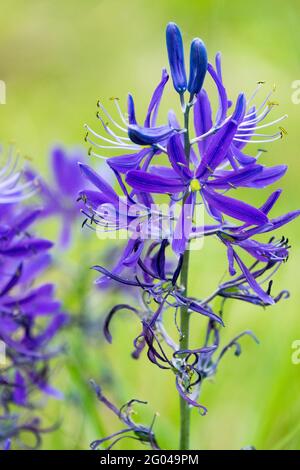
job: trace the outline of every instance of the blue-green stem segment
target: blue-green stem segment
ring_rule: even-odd
[[[190,433],[190,408],[187,402],[180,396],[180,437],[179,450],[189,450]],[[181,332],[180,345],[180,349],[188,349],[189,343],[189,314],[187,306],[182,306],[180,312],[180,328]],[[184,254],[180,280],[181,285],[184,291],[183,294],[187,297],[188,283],[189,259],[189,249],[187,249]],[[185,154],[188,161],[190,156],[189,122],[189,114],[191,105],[187,103],[184,113],[184,126],[186,130],[184,137],[184,144]],[[190,103],[193,101],[191,96]]]

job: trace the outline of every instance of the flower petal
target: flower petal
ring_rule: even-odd
[[[85,164],[79,163],[79,166],[84,175],[88,178],[89,181],[108,197],[112,203],[118,203],[119,199],[118,195],[116,193],[113,189],[100,175],[95,172],[92,168]]]
[[[241,201],[239,201],[230,197],[219,194],[213,191],[202,188],[201,192],[203,196],[208,202],[212,206],[221,212],[229,216],[234,218],[251,224],[258,225],[266,223],[268,220],[267,216],[260,210]]]
[[[277,165],[279,166],[268,167],[270,168],[264,167],[263,168],[262,172],[251,180],[246,186],[251,187],[259,188],[263,188],[274,183],[283,177],[287,170],[287,166],[285,165]]]
[[[164,88],[169,78],[169,76],[165,68],[162,72],[162,77],[160,82],[156,88],[152,96],[148,109],[146,118],[144,124],[145,127],[151,127],[155,126],[158,111]]]
[[[138,145],[152,145],[166,140],[177,132],[177,130],[170,127],[166,125],[165,126],[153,127],[149,128],[136,125],[130,125],[128,128],[128,135],[132,142]]]
[[[194,125],[197,138],[198,137],[207,132],[212,128],[212,114],[211,105],[206,91],[203,88],[198,95],[194,107]],[[208,137],[202,141],[198,141],[198,145],[199,151],[201,156],[203,156],[206,149],[210,141],[210,137]]]
[[[173,237],[172,246],[173,251],[178,255],[183,254],[186,250],[192,228],[192,221],[195,203],[195,192],[190,192],[187,197],[183,204],[181,212],[178,220],[176,225]]]
[[[128,172],[126,178],[126,182],[133,188],[140,191],[145,192],[163,194],[175,194],[180,192],[184,190],[185,186],[180,179],[169,179],[142,171],[134,170]]]
[[[259,177],[263,170],[263,166],[254,164],[256,165],[249,165],[246,167],[236,171],[228,171],[226,175],[207,182],[207,185],[215,189],[229,189],[233,187],[246,186],[250,186],[252,181]]]
[[[238,264],[246,279],[249,285],[253,290],[265,304],[269,305],[270,304],[274,304],[274,301],[271,296],[265,293],[264,291],[257,282],[254,277],[236,253],[237,252],[233,252],[233,255]]]
[[[169,139],[167,147],[168,155],[171,164],[173,168],[181,178],[185,179],[191,179],[192,175],[189,169],[184,150],[181,138],[179,134],[173,136]]]

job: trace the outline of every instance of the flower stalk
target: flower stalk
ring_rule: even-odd
[[[246,336],[258,341],[251,331],[245,330],[222,348],[220,338],[225,322],[223,308],[228,299],[266,307],[289,297],[286,290],[273,295],[273,277],[279,268],[288,258],[290,245],[285,237],[260,241],[255,238],[284,226],[300,215],[300,211],[296,210],[274,218],[270,213],[281,193],[280,189],[274,191],[262,205],[258,208],[233,195],[237,188],[263,188],[272,185],[283,177],[287,169],[286,165],[264,166],[261,152],[251,156],[244,149],[248,143],[258,142],[255,137],[266,137],[265,142],[277,139],[280,133],[263,135],[256,131],[273,106],[265,100],[261,105],[252,103],[243,92],[234,99],[229,99],[223,80],[220,54],[216,55],[215,66],[208,62],[205,44],[197,37],[191,44],[189,84],[186,79],[183,44],[179,28],[173,22],[167,26],[167,48],[173,85],[179,96],[183,118],[182,130],[174,112],[170,109],[166,125],[157,126],[158,108],[169,77],[166,69],[152,95],[144,123],[137,123],[133,98],[129,95],[127,115],[119,114],[123,124],[118,125],[102,107],[102,112],[111,122],[101,121],[106,137],[92,131],[93,140],[87,140],[97,149],[123,149],[129,153],[108,158],[107,162],[116,177],[122,196],[100,175],[87,165],[81,165],[82,172],[94,188],[79,192],[84,205],[85,225],[94,230],[127,230],[128,240],[114,267],[109,269],[96,265],[92,268],[101,275],[96,281],[100,288],[115,282],[124,287],[124,301],[131,289],[133,296],[124,302],[114,306],[105,319],[103,331],[108,342],[112,341],[110,326],[112,320],[123,309],[129,310],[141,324],[141,331],[134,340],[132,356],[135,360],[146,354],[152,364],[175,375],[175,385],[180,398],[180,450],[188,450],[190,446],[190,409],[197,409],[203,417],[208,409],[199,402],[199,393],[206,379],[215,375],[224,354],[232,348],[236,357],[241,354],[240,340]],[[221,244],[227,255],[229,278],[220,283],[208,297],[201,299],[201,291],[196,298],[188,296],[189,264],[192,240],[213,235],[215,241]],[[192,349],[189,343],[189,324],[191,315],[204,318],[207,322],[205,340]],[[217,112],[213,112],[206,86],[206,79],[213,81],[219,97]],[[172,311],[179,336],[171,337],[165,321]],[[159,195],[164,195],[168,202],[167,207],[158,211]],[[189,134],[189,119],[191,113],[196,137],[191,140]],[[125,432],[131,430],[141,438],[140,429],[131,422]],[[213,300],[218,297],[222,302],[222,311],[215,311]],[[153,449],[152,424],[147,433],[147,442]],[[202,209],[208,219],[204,221],[195,208]],[[159,158],[163,153],[168,162],[162,167]],[[100,393],[102,404],[112,409],[110,404]],[[119,135],[111,127],[121,130],[127,134]],[[262,126],[272,127],[279,119]],[[180,315],[180,326],[176,321],[177,311]],[[120,439],[114,434],[113,446]],[[105,441],[101,439],[96,442],[101,444]]]
[[[180,437],[179,450],[189,450],[190,425],[190,407],[186,400],[180,395]],[[190,316],[188,311],[188,307],[185,305],[181,307],[180,316],[180,331],[181,329],[180,348],[184,350],[189,349],[189,328]],[[183,262],[180,281],[183,288],[183,292],[184,296],[188,296],[188,284],[189,264],[190,252],[188,248],[184,254],[183,258]]]
[[[189,450],[190,430],[190,407],[186,400],[180,395],[180,435],[179,446],[180,450]],[[187,306],[183,305],[180,310],[180,332],[181,330],[180,345],[181,349],[185,350],[189,348],[189,327],[190,317]],[[188,246],[183,256],[183,261],[180,279],[180,282],[183,289],[183,295],[187,298],[188,292],[188,284],[189,266],[190,252]],[[189,103],[186,107],[184,114],[184,126],[186,130],[184,137],[184,149],[187,161],[189,161],[190,151],[189,126],[189,116],[190,106]],[[185,199],[183,201],[183,205],[184,207]]]

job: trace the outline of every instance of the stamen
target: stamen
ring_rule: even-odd
[[[192,145],[203,140],[211,135],[215,134],[218,130],[222,128],[224,125],[230,118],[229,118],[224,121],[223,122],[220,126],[216,127],[212,127],[210,130],[205,133],[201,135],[196,137],[190,141],[191,146]]]
[[[287,118],[288,118],[288,115],[286,113],[285,115],[269,123],[264,124],[259,126],[255,126],[255,129],[260,129],[268,127],[278,123]],[[245,131],[249,131],[253,130],[253,128],[249,128],[243,127],[242,130]],[[239,130],[240,128],[241,124],[238,128]]]
[[[245,120],[241,123],[239,127],[243,127],[248,126],[252,124],[255,124],[261,121],[270,113],[272,108],[267,106],[262,113],[255,118],[256,119],[245,121]]]
[[[96,147],[102,149],[112,149],[133,150],[137,150],[140,148],[137,146],[129,145],[124,143],[123,145],[118,145],[116,142],[116,144],[111,146],[107,145],[101,145],[91,140],[88,136],[88,133],[85,138],[86,142],[87,142]]]
[[[128,132],[127,131],[126,127],[125,129],[116,122],[107,111],[104,107],[100,101],[99,102],[98,100],[97,105],[103,112],[112,123],[114,125],[118,128],[124,132]]]
[[[92,147],[90,147],[88,151],[88,156],[96,157],[104,160],[107,160],[107,156],[104,156],[97,154],[94,152],[93,151]]]
[[[97,138],[108,142],[111,143],[115,143],[115,141],[113,141],[110,139],[108,139],[101,135],[97,133],[91,128],[86,124],[84,124],[84,128],[85,128]],[[122,140],[130,141],[131,140],[127,137],[123,137],[117,136],[119,138],[114,140],[116,140],[120,143],[122,143]]]
[[[99,111],[98,113],[97,111],[96,116],[100,121],[105,131],[110,135],[115,138],[118,142],[122,143],[122,140],[120,139],[124,139],[121,137],[116,135],[115,132],[111,131],[113,130],[109,128],[108,123],[105,123],[100,115]]]
[[[270,139],[262,140],[247,140],[236,138],[234,138],[235,141],[240,142],[247,143],[251,144],[264,143],[272,142],[278,140],[282,138],[282,133],[280,133],[275,137]]]
[[[263,81],[259,81],[258,83],[257,81],[257,86],[254,91],[253,93],[247,102],[247,106],[248,108],[250,104],[254,99],[260,90],[261,90],[262,86],[267,82]]]
[[[160,150],[164,153],[167,154],[167,149],[163,147],[163,146],[159,144],[155,144],[155,147]]]
[[[113,98],[114,102],[115,105],[117,109],[119,114],[122,121],[126,126],[126,127],[128,126],[128,122],[126,121],[125,117],[122,112],[119,105],[118,100],[120,99],[116,98]]]
[[[240,134],[238,133],[234,136],[239,137],[250,137],[254,136],[263,137],[274,137],[278,135],[278,133],[271,135],[269,134],[255,133],[246,134],[242,133]]]
[[[265,99],[258,108],[253,111],[252,113],[246,114],[244,120],[250,117],[255,115],[263,109],[264,107],[268,102],[270,98],[273,94],[275,92],[271,91],[266,97]],[[249,122],[248,120],[247,122]]]

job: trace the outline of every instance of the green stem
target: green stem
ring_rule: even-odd
[[[189,450],[190,425],[190,409],[188,404],[181,396],[180,398],[180,450]],[[182,306],[180,313],[180,327],[181,331],[180,348],[183,349],[188,349],[189,343],[189,315],[187,306]],[[184,295],[187,295],[188,276],[189,264],[189,250],[186,250],[184,254],[182,269],[181,274],[181,284],[184,289]]]
[[[180,396],[180,439],[179,450],[189,450],[190,426],[190,409],[188,403]],[[180,349],[188,349],[189,343],[189,314],[187,306],[182,306],[180,310],[180,328],[181,332],[180,345]],[[188,283],[189,259],[189,249],[187,249],[183,256],[183,263],[181,273],[180,283],[183,288],[183,294],[187,297]],[[186,130],[184,137],[184,144],[185,154],[188,162],[190,155],[189,122],[189,116],[190,106],[187,105],[184,115],[184,126]],[[185,202],[185,197],[183,203]]]

